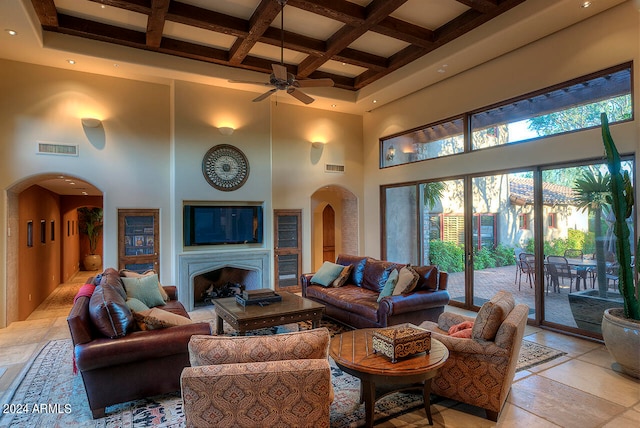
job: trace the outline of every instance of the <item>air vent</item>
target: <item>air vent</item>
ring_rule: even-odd
[[[37,154],[53,155],[74,156],[78,156],[79,145],[72,145],[56,143],[48,143],[38,142],[38,147]]]
[[[325,164],[325,173],[344,173],[345,171],[345,166],[343,165],[329,164]]]

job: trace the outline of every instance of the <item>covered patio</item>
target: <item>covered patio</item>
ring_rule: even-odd
[[[534,318],[535,298],[534,288],[530,287],[527,277],[522,275],[520,288],[516,276],[516,265],[475,270],[474,301],[479,307],[499,290],[506,290],[513,294],[517,303],[523,303],[530,306],[530,318]],[[560,280],[560,292],[554,292],[551,286],[549,293],[544,296],[545,302],[546,320],[572,327],[577,327],[570,308],[568,299],[569,289],[569,284],[568,280],[564,283]],[[449,273],[448,289],[452,300],[462,302],[464,301],[464,272]],[[588,287],[592,286],[589,281]]]

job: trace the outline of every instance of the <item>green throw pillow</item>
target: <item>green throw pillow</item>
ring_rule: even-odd
[[[392,295],[397,282],[398,281],[399,273],[397,269],[392,269],[394,270],[390,273],[385,285],[381,291],[377,300],[379,303],[384,297]]]
[[[339,265],[331,262],[325,261],[321,267],[313,276],[310,281],[313,284],[318,284],[327,287],[331,285],[340,275],[344,269],[344,265]]]
[[[127,298],[126,303],[129,308],[132,312],[141,312],[147,310],[151,309],[150,308],[137,298]]]
[[[122,278],[128,298],[136,298],[150,308],[157,306],[165,305],[163,298],[158,289],[158,283],[159,283],[157,274],[131,278],[124,277]]]

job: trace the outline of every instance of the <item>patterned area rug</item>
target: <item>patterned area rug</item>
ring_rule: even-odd
[[[180,393],[167,394],[108,407],[106,417],[98,420],[92,419],[80,374],[74,377],[72,370],[72,345],[70,339],[50,341],[33,361],[13,395],[2,399],[3,411],[0,415],[0,427],[93,427],[97,428],[112,427],[134,428],[141,427],[185,427]],[[331,427],[361,427],[364,423],[364,405],[359,405],[359,379],[343,372],[331,360],[332,378],[335,394],[331,409]],[[423,403],[421,395],[403,392],[392,394],[376,402],[375,423],[381,422],[421,407]],[[565,353],[524,340],[517,370],[522,370],[548,361]],[[333,325],[329,322],[323,324],[334,333],[343,331],[347,327]],[[273,334],[270,328],[256,334]],[[291,326],[285,326],[280,331],[290,331]],[[299,329],[306,329],[311,327],[303,323]]]

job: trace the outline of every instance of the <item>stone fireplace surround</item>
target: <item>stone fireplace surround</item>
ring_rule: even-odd
[[[182,253],[178,255],[178,295],[185,308],[191,312],[194,308],[194,278],[201,274],[227,267],[249,270],[256,272],[258,278],[256,282],[259,288],[271,288],[270,259],[270,254],[268,250],[259,249],[255,250],[203,251]]]

